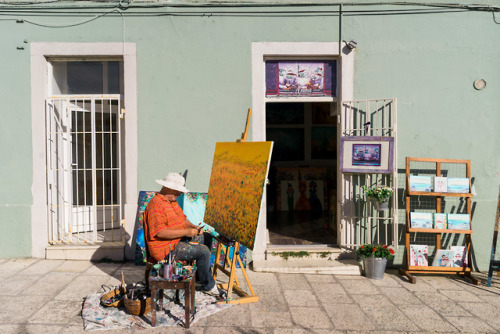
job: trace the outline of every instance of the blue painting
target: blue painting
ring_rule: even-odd
[[[143,214],[146,208],[149,201],[156,193],[155,191],[140,191],[138,201],[138,206],[136,220],[137,233],[136,234],[135,264],[139,265],[146,263],[146,249],[144,236],[143,223]]]

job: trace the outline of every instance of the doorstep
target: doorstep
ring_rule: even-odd
[[[357,260],[352,258],[348,258],[343,250],[338,247],[333,247],[326,245],[309,245],[305,246],[289,245],[267,245],[265,260],[253,260],[253,270],[257,272],[305,273],[306,274],[326,274],[349,275],[361,275],[361,268]]]
[[[124,261],[124,256],[125,242],[101,242],[103,243],[81,244],[67,244],[51,245],[46,248],[46,254],[45,258],[55,260],[55,259],[62,260],[89,260],[96,261],[106,259],[117,261]]]

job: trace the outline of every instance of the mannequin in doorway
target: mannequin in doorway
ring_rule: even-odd
[[[302,180],[298,182],[299,197],[296,202],[294,208],[294,209],[300,211],[306,211],[311,210],[311,207],[308,199],[306,195],[307,188],[307,184],[306,181]]]

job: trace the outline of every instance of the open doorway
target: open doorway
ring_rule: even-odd
[[[104,61],[59,60],[55,59],[51,61],[53,78],[50,92],[51,96],[46,99],[46,155],[48,219],[49,243],[54,244],[61,242],[82,243],[123,241],[123,188],[122,169],[123,111],[123,62],[118,60]]]
[[[267,188],[267,227],[269,231],[269,242],[273,245],[335,245],[337,240],[336,221],[335,215],[336,207],[337,151],[337,123],[336,110],[337,106],[335,102],[267,102],[266,107],[266,139],[274,142],[274,146],[269,175],[270,183]]]

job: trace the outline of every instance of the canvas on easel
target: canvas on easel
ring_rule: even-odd
[[[229,283],[218,285],[227,292],[226,303],[235,304],[257,302],[259,297],[255,295],[240,257],[240,244],[253,249],[255,241],[258,219],[268,173],[273,142],[246,142],[251,112],[249,108],[245,130],[238,142],[222,143],[216,143],[216,147],[214,157],[204,219],[205,223],[209,224],[219,233],[216,259],[213,269],[213,276],[215,281],[219,271],[229,276]],[[236,275],[237,265],[238,263],[251,293],[244,292]],[[233,290],[240,298],[232,299]],[[231,260],[229,254],[233,249],[233,256]],[[224,259],[223,264],[219,263],[220,258]]]

